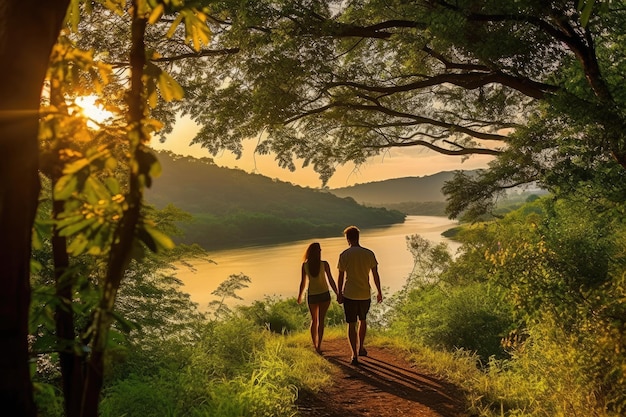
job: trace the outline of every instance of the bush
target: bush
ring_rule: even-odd
[[[242,306],[238,307],[238,311],[242,316],[260,326],[279,334],[301,331],[309,328],[310,322],[310,315],[306,301],[301,304],[297,304],[296,298],[281,299],[276,297],[267,297],[263,300],[254,302],[249,306]],[[333,300],[326,315],[326,325],[331,326],[342,325],[344,322],[344,316],[343,307],[335,302],[333,297]]]
[[[308,324],[308,311],[305,303],[299,305],[295,299],[282,300],[276,297],[267,297],[263,300],[258,300],[247,306],[242,306],[238,307],[238,312],[247,319],[252,321],[258,326],[264,327],[276,333],[287,333],[302,330],[306,328]]]
[[[501,358],[507,356],[500,342],[514,326],[511,316],[510,307],[499,292],[485,284],[477,283],[461,287],[443,288],[434,284],[411,290],[392,315],[390,326],[393,333],[413,339],[431,347],[437,347],[452,351],[456,349],[464,349],[477,353],[485,362],[492,356]]]
[[[100,405],[100,416],[105,417],[116,417],[120,416],[133,417],[163,417],[180,415],[177,411],[177,404],[180,400],[177,386],[174,382],[176,375],[162,378],[156,377],[144,377],[132,375],[125,379],[118,381],[112,386],[105,390],[104,398]]]

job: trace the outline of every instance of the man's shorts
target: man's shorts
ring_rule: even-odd
[[[307,300],[308,304],[318,304],[324,302],[326,302],[331,300],[330,291],[329,291],[319,294],[312,294],[314,295],[308,294],[307,296]]]
[[[363,300],[355,300],[344,298],[343,300],[345,319],[347,323],[353,323],[359,320],[365,320],[369,311],[371,303],[371,299]]]

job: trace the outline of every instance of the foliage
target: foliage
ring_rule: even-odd
[[[139,262],[131,262],[125,276],[126,284],[120,289],[115,312],[116,321],[113,325],[107,348],[107,378],[115,378],[115,374],[129,372],[118,365],[136,350],[141,348],[143,355],[136,359],[135,367],[140,368],[156,360],[163,361],[175,355],[177,351],[197,338],[197,323],[202,317],[188,295],[180,292],[181,282],[172,274],[175,270],[173,262],[205,256],[199,248],[179,246],[175,250],[160,254],[148,254]],[[60,376],[59,352],[71,352],[81,358],[88,352],[89,334],[87,330],[100,294],[96,272],[101,266],[101,260],[85,255],[73,259],[72,276],[82,278],[74,282],[71,307],[75,326],[75,340],[62,339],[57,331],[55,310],[66,305],[55,292],[55,284],[50,241],[44,240],[40,249],[33,252],[41,267],[33,275],[33,301],[31,306],[32,350],[38,358],[37,373],[33,379],[43,388],[35,393],[40,407],[47,407],[51,402],[40,395],[59,389]],[[173,219],[181,219],[177,211],[170,208],[162,211],[151,211],[151,217],[164,230],[169,231],[173,224]],[[69,279],[69,273],[64,279]]]
[[[387,314],[387,320],[392,334],[432,347],[452,351],[456,349],[462,349],[475,352],[486,364],[491,356],[501,357],[506,356],[500,341],[514,326],[511,308],[500,288],[486,283],[477,276],[479,269],[472,271],[473,276],[464,275],[459,279],[460,265],[467,261],[462,254],[454,263],[445,244],[435,245],[419,236],[407,236],[407,244],[414,257],[415,267],[405,286],[391,299],[392,307]]]
[[[554,318],[546,315],[541,323],[530,326],[528,340],[517,350],[513,350],[514,360],[504,365],[503,369],[496,368],[493,379],[499,389],[505,392],[511,384],[519,384],[514,395],[498,394],[508,399],[524,398],[528,402],[526,406],[536,415],[568,415],[584,413],[586,415],[601,415],[603,409],[608,411],[613,408],[604,403],[605,399],[601,391],[599,375],[592,371],[598,360],[590,356],[592,339],[581,338],[580,335],[561,331],[561,323],[553,322]],[[508,401],[504,400],[505,408],[509,408]]]
[[[298,304],[295,298],[290,298],[285,300],[274,297],[267,297],[263,300],[258,300],[249,305],[238,307],[238,311],[257,325],[277,333],[287,333],[296,332],[309,328],[310,316],[306,303]],[[342,307],[332,302],[326,317],[326,326],[334,326],[343,323],[343,311]]]
[[[500,341],[512,330],[513,323],[509,306],[498,292],[484,284],[476,284],[469,286],[445,289],[427,285],[422,288],[411,291],[406,297],[403,303],[396,307],[391,324],[391,331],[395,334],[434,348],[439,348],[449,351],[464,349],[476,353],[484,363],[488,363],[489,358],[493,356],[501,358],[506,356]]]
[[[561,318],[569,325],[575,325],[586,315],[585,311],[594,293],[603,292],[603,287],[613,279],[611,269],[616,267],[619,272],[623,266],[623,259],[618,254],[615,239],[618,225],[610,214],[596,212],[600,207],[572,199],[562,201],[540,200],[535,204],[544,206],[544,213],[538,213],[534,210],[525,210],[514,213],[498,226],[498,246],[487,250],[486,255],[492,264],[494,280],[507,288],[516,305],[533,318],[539,318],[546,310]]]
[[[143,205],[143,192],[161,172],[158,162],[146,145],[152,135],[161,128],[161,123],[151,117],[150,111],[160,102],[182,99],[183,90],[166,72],[146,61],[145,35],[148,26],[156,22],[168,6],[168,13],[177,13],[167,35],[181,26],[185,32],[185,41],[197,48],[209,42],[202,12],[183,3],[134,1],[126,11],[123,3],[104,2],[96,7],[105,14],[115,14],[124,20],[130,33],[127,46],[120,51],[129,60],[125,71],[114,72],[112,66],[102,61],[102,54],[78,48],[76,41],[81,14],[93,12],[91,2],[81,9],[79,0],[74,0],[70,8],[67,24],[52,52],[44,100],[42,104],[40,129],[42,173],[49,180],[50,210],[43,222],[52,225],[50,235],[52,282],[47,282],[54,290],[47,295],[55,301],[42,307],[54,311],[55,341],[40,337],[38,341],[58,350],[65,409],[68,416],[96,415],[108,353],[119,354],[110,344],[120,337],[112,325],[115,320],[120,328],[128,331],[132,324],[114,308],[123,278],[131,278],[135,272],[139,275],[132,296],[149,300],[151,296],[175,296],[178,292],[171,292],[172,279],[159,275],[161,287],[148,280],[155,278],[149,266],[142,264],[138,271],[129,266],[132,262],[144,260],[150,254],[174,249],[173,241],[158,226],[157,221]],[[79,96],[102,94],[106,91],[110,94],[100,101],[113,116],[108,122],[91,126],[77,104]],[[157,313],[141,319],[163,323],[163,332],[170,325],[176,326],[181,318],[174,315],[166,317]],[[49,334],[53,327],[36,323],[42,334]],[[86,269],[84,277],[78,276],[74,263]],[[182,296],[171,304],[185,303]],[[164,308],[162,314],[177,310]],[[143,337],[160,337],[157,333]]]
[[[472,361],[480,360],[482,374],[477,376],[450,374],[468,393],[471,410],[485,416],[548,415],[618,416],[624,412],[624,365],[626,361],[623,347],[624,305],[624,244],[623,203],[611,198],[615,185],[601,182],[606,172],[601,170],[587,179],[587,185],[575,193],[529,198],[524,205],[488,222],[462,225],[454,237],[464,244],[453,258],[437,258],[434,246],[414,236],[408,239],[415,260],[418,279],[408,280],[406,286],[394,299],[388,318],[391,333],[428,350],[433,348],[452,353],[459,361],[468,352],[476,353]]]
[[[433,349],[419,344],[400,342],[395,338],[384,337],[375,343],[390,344],[407,350],[414,365],[438,375],[459,386],[463,390],[468,412],[485,417],[520,416],[557,416],[580,415],[599,417],[618,417],[619,413],[608,411],[603,404],[598,402],[593,387],[594,382],[585,371],[576,343],[566,343],[565,339],[555,338],[556,335],[549,325],[533,332],[541,342],[528,344],[528,349],[533,351],[518,352],[512,360],[491,360],[487,368],[481,367],[477,356],[465,350],[459,350],[452,352]]]
[[[549,187],[551,170],[577,164],[580,155],[597,163],[613,158],[623,167],[623,56],[624,14],[619,2],[554,2],[426,1],[384,3],[374,0],[354,2],[315,1],[306,3],[260,1],[245,4],[226,0],[211,3],[208,24],[215,35],[207,48],[194,55],[173,49],[155,61],[170,66],[191,100],[175,104],[175,109],[190,116],[202,128],[193,140],[214,154],[226,149],[240,156],[244,139],[258,137],[256,151],[275,154],[278,164],[293,171],[297,158],[317,171],[324,182],[333,173],[336,165],[351,162],[358,164],[391,148],[413,146],[462,157],[478,154],[496,157],[491,174],[448,189],[455,194],[451,216],[474,208],[477,213],[491,209],[490,200],[499,196],[502,190],[536,180]],[[97,38],[98,44],[106,50],[116,40]]]
[[[154,257],[152,263],[134,265],[130,270],[136,281],[124,287],[119,296],[119,310],[130,326],[116,325],[113,340],[117,345],[109,347],[107,359],[108,366],[100,412],[104,416],[222,415],[227,416],[255,415],[280,416],[293,415],[296,392],[300,389],[315,391],[329,380],[329,364],[309,349],[305,339],[299,341],[270,333],[263,327],[236,313],[208,322],[197,310],[186,294],[180,292],[181,283],[164,274],[156,273],[159,257]],[[37,397],[39,407],[51,416],[63,416],[61,392],[54,389],[59,375],[53,371],[38,384]],[[39,366],[40,378],[44,378],[44,363]],[[153,302],[158,299],[158,308]],[[47,364],[54,367],[54,361]]]
[[[598,403],[607,403],[609,411],[620,412],[624,410],[624,354],[619,346],[623,344],[619,329],[625,324],[622,281],[625,268],[623,239],[624,227],[621,220],[622,204],[589,200],[583,196],[566,200],[539,200],[534,204],[542,204],[545,211],[541,214],[530,210],[526,216],[513,216],[498,233],[501,246],[487,251],[493,270],[492,279],[506,287],[518,313],[529,326],[531,333],[534,328],[550,323],[562,341],[554,343],[575,343],[577,347],[575,354],[580,357],[578,366],[583,374],[594,379],[595,396]]]
[[[315,390],[328,379],[329,365],[316,355],[278,336],[262,330],[247,320],[233,316],[222,321],[205,322],[199,339],[184,349],[177,349],[175,354],[154,357],[150,363],[140,359],[145,354],[144,349],[138,349],[128,356],[126,366],[131,372],[117,373],[118,377],[109,384],[102,402],[102,416],[128,415],[133,416],[189,415],[240,416],[244,415],[275,416],[293,415],[293,406],[297,389]],[[152,340],[152,350],[163,342]],[[148,365],[137,367],[136,363]]]
[[[225,281],[221,282],[215,290],[211,294],[221,298],[219,300],[215,300],[209,303],[209,307],[213,310],[213,314],[217,320],[218,319],[226,317],[232,313],[231,310],[225,302],[229,298],[240,300],[243,299],[235,292],[241,289],[248,287],[247,283],[251,282],[250,278],[243,274],[232,274]]]

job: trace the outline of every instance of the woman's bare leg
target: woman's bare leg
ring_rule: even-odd
[[[324,333],[325,325],[325,317],[328,310],[330,306],[330,300],[319,304],[319,311],[318,328],[317,332],[318,338],[316,348],[317,352],[321,352],[321,347]]]
[[[320,340],[318,331],[319,327],[319,318],[320,304],[308,304],[311,316],[310,332],[313,345],[317,351],[318,350],[319,338]]]

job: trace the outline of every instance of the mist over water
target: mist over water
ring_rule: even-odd
[[[195,272],[183,267],[177,272],[177,277],[184,282],[183,290],[191,295],[191,300],[199,304],[201,311],[207,310],[208,303],[216,299],[211,293],[217,286],[231,275],[242,273],[250,277],[251,281],[248,288],[236,292],[243,300],[229,300],[228,304],[249,304],[266,296],[278,296],[283,298],[296,297],[300,281],[300,271],[303,255],[308,245],[313,242],[319,242],[322,249],[322,259],[329,262],[334,279],[337,280],[337,263],[339,255],[348,245],[340,229],[337,237],[303,240],[286,243],[209,252],[209,258],[214,262],[194,262]],[[417,234],[433,242],[446,242],[453,252],[460,245],[441,236],[442,232],[458,224],[444,217],[424,216],[407,216],[405,223],[379,228],[361,230],[360,245],[375,251],[378,262],[382,286],[388,288],[391,294],[401,289],[413,268],[413,258],[406,245],[406,236]]]

